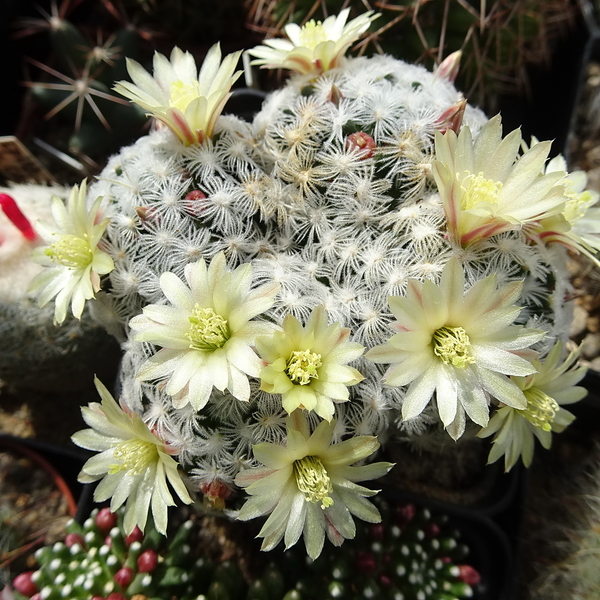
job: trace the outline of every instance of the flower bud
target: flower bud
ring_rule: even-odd
[[[27,571],[20,574],[14,578],[13,582],[13,586],[17,592],[29,598],[30,598],[39,591],[35,583],[33,582],[32,577],[34,571]]]
[[[102,534],[106,535],[112,528],[116,526],[117,522],[117,516],[111,512],[109,508],[102,508],[98,513],[95,518],[95,523],[98,528]]]

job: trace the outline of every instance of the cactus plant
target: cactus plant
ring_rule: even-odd
[[[470,101],[492,112],[497,111],[498,94],[522,92],[528,88],[527,68],[533,65],[548,64],[557,39],[572,27],[576,18],[576,9],[568,0],[538,1],[525,3],[512,0],[495,0],[491,2],[464,2],[460,0],[451,0],[447,2],[411,2],[370,4],[381,11],[381,17],[371,29],[368,37],[355,46],[361,53],[376,51],[393,55],[409,62],[416,62],[431,68],[453,52],[462,51],[464,59],[458,82],[459,89],[463,89]],[[249,4],[247,22],[249,27],[269,38],[278,38],[287,22],[303,25],[311,19],[321,20],[347,6],[358,13],[364,10],[365,3],[360,1],[353,2],[301,0],[273,0],[269,2],[254,0]]]
[[[36,220],[41,219],[51,221],[51,197],[66,199],[70,190],[56,186],[16,185],[0,189],[5,211],[0,213],[0,335],[3,342],[0,352],[0,379],[15,386],[51,390],[67,390],[88,386],[92,374],[100,368],[99,361],[118,352],[118,347],[110,335],[92,318],[88,306],[80,320],[70,316],[60,327],[54,322],[54,310],[49,306],[40,308],[34,297],[28,293],[28,287],[34,276],[42,271],[41,267],[30,260],[31,253],[40,240],[36,230]]]
[[[365,499],[372,491],[346,483],[380,477],[390,465],[360,463],[379,447],[375,436],[421,434],[442,427],[456,441],[470,421],[485,429],[496,410],[505,405],[548,435],[561,404],[579,398],[578,390],[534,394],[523,380],[564,336],[570,320],[565,246],[592,256],[594,228],[571,209],[586,209],[589,197],[571,186],[568,174],[545,165],[551,143],[534,141],[528,148],[517,129],[503,138],[500,117],[489,119],[467,103],[452,84],[459,56],[449,56],[434,73],[387,56],[344,58],[343,53],[374,17],[370,14],[348,21],[348,10],[322,23],[286,28],[291,40],[250,51],[260,65],[273,68],[292,65],[300,72],[269,97],[252,124],[219,114],[235,76],[235,62],[214,46],[199,72],[191,55],[175,48],[170,57],[155,56],[153,76],[133,61],[128,64],[133,83],[120,82],[116,89],[152,112],[160,123],[154,131],[112,158],[88,196],[88,209],[109,219],[101,244],[115,268],[100,279],[97,300],[110,327],[120,327],[127,338],[121,376],[123,412],[134,411],[177,458],[190,480],[215,506],[240,507],[235,488],[244,488],[250,496],[238,515],[243,520],[265,516],[263,549],[270,550],[282,540],[290,548],[303,536],[312,559],[322,551],[325,535],[336,545],[356,534],[352,516],[375,523],[380,514]],[[142,443],[112,455],[103,427],[82,435],[102,457],[84,468],[85,477],[103,478],[101,495],[105,500],[115,492],[115,474],[139,482],[138,466],[155,462]],[[58,243],[66,249],[91,248],[89,241],[64,229]],[[95,286],[92,251],[71,257]],[[508,427],[515,443],[494,446],[512,454],[534,439]],[[148,502],[136,493],[129,498],[135,520],[148,510]],[[546,383],[570,367],[553,354]]]
[[[221,548],[207,545],[211,530],[219,530],[218,518],[186,519],[166,539],[158,533],[150,521],[143,534],[138,528],[128,537],[123,530],[123,510],[113,514],[107,508],[95,509],[82,526],[70,520],[64,541],[37,550],[35,556],[39,565],[36,569],[18,575],[13,582],[15,600],[29,598],[49,600],[66,596],[73,599],[106,598],[112,600],[167,597],[179,600],[227,600],[237,598],[279,600],[306,600],[332,598],[375,598],[384,593],[391,598],[445,600],[471,597],[480,582],[480,574],[465,561],[469,553],[468,547],[460,541],[460,532],[453,527],[445,514],[437,515],[411,504],[396,505],[378,501],[384,520],[380,525],[361,526],[356,539],[341,552],[328,551],[316,561],[309,561],[299,552],[292,550],[269,560],[256,563],[238,555],[224,560],[224,539],[220,539]],[[248,542],[237,539],[237,543],[249,549]]]

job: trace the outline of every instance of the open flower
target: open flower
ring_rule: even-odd
[[[559,172],[565,176],[558,182],[565,187],[565,205],[561,213],[543,219],[528,226],[527,233],[536,236],[545,243],[560,243],[575,251],[585,254],[598,263],[594,253],[600,251],[600,208],[590,208],[598,202],[599,194],[593,190],[586,190],[587,180],[587,175],[583,170],[565,174],[567,167],[564,157],[560,155],[550,160],[545,168],[545,173]]]
[[[190,402],[197,411],[206,406],[213,387],[223,392],[226,388],[236,399],[248,401],[250,393],[248,376],[258,376],[262,364],[252,347],[256,336],[270,334],[275,325],[252,319],[272,306],[279,288],[278,284],[267,284],[251,291],[252,275],[252,264],[244,264],[232,271],[228,270],[224,253],[218,253],[207,267],[203,260],[186,265],[184,273],[188,286],[172,273],[164,273],[160,278],[160,286],[171,305],[150,305],[130,321],[134,341],[148,342],[162,346],[161,350],[147,360],[141,367],[137,375],[142,381],[168,377],[165,392],[172,396],[174,408],[181,408]]]
[[[245,521],[265,515],[270,515],[258,535],[263,538],[262,550],[272,550],[283,538],[287,548],[292,547],[303,534],[307,553],[314,560],[321,553],[326,533],[333,545],[340,546],[344,539],[352,539],[355,535],[355,525],[351,515],[375,524],[381,520],[378,510],[364,498],[378,493],[355,483],[382,477],[394,465],[382,462],[359,466],[350,466],[355,462],[365,458],[379,448],[376,437],[362,436],[352,438],[337,444],[331,444],[336,421],[322,421],[311,435],[303,411],[296,410],[287,420],[287,446],[270,443],[263,443],[253,446],[254,457],[265,466],[241,471],[234,481],[251,496],[239,512],[238,519]]]
[[[523,409],[528,405],[524,393],[508,375],[526,376],[535,372],[535,367],[522,356],[522,350],[543,338],[544,332],[512,324],[521,309],[513,304],[521,296],[522,282],[512,282],[497,289],[496,275],[477,281],[466,293],[463,269],[454,258],[444,268],[439,286],[430,281],[409,280],[405,297],[389,297],[389,306],[397,320],[393,325],[398,332],[385,343],[370,350],[365,356],[374,362],[392,364],[385,376],[385,383],[395,386],[410,385],[402,402],[402,415],[405,420],[418,416],[435,394],[440,418],[454,440],[464,433],[465,413],[478,425],[486,426],[489,419],[489,395],[514,408]]]
[[[351,330],[341,327],[338,322],[328,326],[326,311],[322,305],[314,309],[309,318],[305,328],[293,315],[287,315],[282,326],[282,331],[276,331],[269,337],[257,338],[256,346],[261,358],[268,364],[260,371],[261,389],[270,393],[282,394],[282,406],[289,414],[298,408],[313,410],[320,416],[329,421],[334,415],[334,402],[346,402],[349,398],[348,386],[361,382],[364,377],[355,368],[347,366],[347,363],[361,356],[365,348],[357,343],[348,342]]]
[[[100,381],[96,378],[95,383],[102,400],[101,404],[92,403],[87,407],[82,407],[82,414],[85,421],[91,428],[77,432],[71,437],[74,443],[86,449],[101,452],[85,463],[78,479],[81,483],[90,483],[101,479],[94,493],[94,501],[101,502],[111,498],[110,511],[115,512],[126,500],[124,526],[127,535],[137,526],[143,531],[146,523],[149,508],[151,508],[154,522],[158,531],[166,536],[167,518],[167,507],[175,504],[166,482],[168,482],[182,502],[188,504],[192,501],[178,471],[178,463],[171,457],[175,450],[150,431],[140,416],[123,410]]]
[[[496,433],[488,459],[488,465],[505,456],[505,471],[509,471],[516,463],[520,455],[525,466],[529,467],[532,461],[534,450],[534,436],[538,439],[545,449],[549,449],[552,441],[552,432],[562,432],[576,417],[561,406],[574,403],[585,397],[587,390],[583,387],[575,385],[585,376],[586,367],[571,368],[578,357],[578,353],[572,351],[561,365],[563,346],[559,341],[552,349],[544,361],[534,360],[533,364],[537,372],[528,376],[511,378],[523,392],[527,400],[527,406],[523,409],[516,409],[509,406],[502,406],[492,418],[487,427],[478,434],[482,439]]]
[[[564,188],[557,184],[565,173],[555,172],[543,174],[542,170],[550,149],[550,142],[537,143],[518,158],[522,134],[517,129],[502,139],[501,121],[498,115],[485,123],[474,143],[469,128],[464,125],[458,135],[450,128],[443,134],[436,132],[435,143],[436,159],[433,163],[433,173],[442,201],[449,231],[459,244],[466,246],[504,231],[521,228],[528,223],[561,213],[564,207]]]
[[[175,47],[172,51],[170,60],[160,53],[155,53],[153,62],[154,72],[153,77],[136,61],[127,58],[127,70],[133,82],[121,81],[114,86],[116,91],[148,111],[153,116],[167,125],[184,144],[189,145],[203,142],[207,138],[212,137],[216,121],[230,96],[230,89],[241,73],[240,71],[234,73],[241,51],[226,56],[221,63],[221,52],[219,44],[215,44],[208,52],[199,73],[192,55]]]
[[[313,72],[318,74],[337,67],[344,54],[351,44],[361,36],[369,27],[371,22],[376,19],[379,15],[369,11],[346,23],[350,10],[346,7],[337,17],[333,15],[327,18],[323,22],[311,20],[301,27],[294,23],[290,23],[283,28],[289,40],[279,39],[267,39],[262,46],[258,46],[247,52],[257,58],[251,64],[262,66],[266,68],[284,68],[305,74]]]
[[[60,324],[64,321],[70,302],[72,313],[76,318],[80,318],[87,300],[93,298],[100,289],[100,276],[109,273],[114,267],[113,261],[108,254],[98,249],[98,243],[109,222],[108,218],[99,221],[102,196],[96,199],[89,211],[86,208],[86,183],[84,180],[80,187],[74,186],[70,193],[66,206],[58,196],[52,198],[52,213],[56,226],[38,221],[36,229],[42,237],[49,245],[37,247],[32,254],[33,260],[47,267],[32,280],[29,290],[38,294],[39,305],[43,306],[55,296],[55,321]]]

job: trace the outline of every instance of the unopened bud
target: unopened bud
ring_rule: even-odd
[[[444,79],[450,82],[454,82],[458,74],[461,59],[462,55],[462,51],[458,50],[447,56],[434,70],[434,75],[439,78]]]
[[[464,114],[468,102],[463,98],[444,111],[436,120],[434,124],[434,128],[443,134],[452,129],[457,134],[461,126]]]
[[[346,140],[346,149],[352,151],[357,151],[361,159],[366,159],[373,156],[376,144],[373,138],[368,134],[364,132],[357,132],[348,136]]]

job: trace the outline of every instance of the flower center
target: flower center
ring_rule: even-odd
[[[557,402],[552,398],[537,388],[534,387],[527,390],[524,393],[528,401],[527,408],[520,410],[516,410],[519,414],[529,421],[532,425],[545,431],[551,431],[553,422],[556,415],[560,408]]]
[[[221,348],[228,340],[230,336],[228,321],[219,315],[211,308],[204,308],[196,304],[191,316],[187,317],[191,325],[189,331],[186,336],[190,341],[190,348],[197,350],[215,350]]]
[[[183,112],[192,101],[198,98],[202,95],[200,89],[198,81],[193,81],[189,83],[185,83],[179,79],[171,83],[169,103],[170,107],[176,108]]]
[[[445,326],[436,330],[433,335],[433,348],[434,354],[440,358],[444,364],[451,365],[464,369],[467,365],[475,362],[475,358],[472,356],[470,340],[468,335],[463,327],[453,327]]]
[[[493,213],[498,205],[498,198],[503,186],[502,182],[496,182],[490,179],[486,179],[481,172],[476,175],[466,172],[466,176],[462,179],[461,188],[463,192],[461,200],[461,210],[468,210],[476,208],[486,207]]]
[[[292,352],[291,356],[287,363],[286,372],[291,381],[300,385],[306,385],[310,383],[311,379],[318,379],[318,368],[322,366],[321,355],[307,350],[297,351]]]
[[[330,496],[333,490],[331,481],[323,464],[319,458],[315,456],[307,456],[299,460],[294,461],[293,466],[293,470],[298,488],[303,494],[307,501],[316,503],[320,501],[322,509],[333,505],[333,500]]]
[[[565,208],[562,214],[571,226],[584,217],[589,207],[594,204],[595,199],[588,192],[584,192],[577,194],[572,193],[567,190],[565,193],[568,199],[565,204]]]
[[[45,250],[45,254],[54,261],[66,267],[73,268],[83,269],[90,265],[93,259],[93,255],[86,235],[82,237],[71,235],[62,235],[58,241],[50,246]]]
[[[327,35],[320,21],[309,20],[302,28],[299,35],[301,44],[304,47],[314,50],[318,44],[328,41]]]
[[[122,471],[130,471],[134,474],[139,474],[145,471],[150,464],[157,462],[158,458],[158,452],[156,444],[136,438],[117,443],[114,447],[114,456],[119,462],[109,466],[108,474],[116,474]]]

